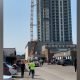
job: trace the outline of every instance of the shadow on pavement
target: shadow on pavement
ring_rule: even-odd
[[[34,75],[37,76],[41,76],[39,75]]]
[[[21,72],[21,68],[19,66],[17,70],[19,72]],[[28,72],[28,69],[26,67],[25,72]]]
[[[16,78],[14,79],[19,78],[20,78],[20,79],[23,77],[19,76],[12,76],[12,78]],[[28,76],[24,77],[23,78],[31,78]]]
[[[26,78],[27,79],[32,79],[30,78],[32,77],[28,76],[21,78],[21,76],[12,76],[12,78],[17,79],[18,78],[22,79]],[[38,78],[34,78],[31,80],[44,80],[46,79]],[[40,75],[36,75],[34,76],[38,76]]]
[[[46,79],[39,78],[35,78],[33,79],[40,80],[44,80]]]
[[[12,78],[21,78],[21,76],[12,76]]]

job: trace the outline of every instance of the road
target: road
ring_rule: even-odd
[[[40,67],[36,68],[35,78],[33,79],[30,78],[30,76],[28,76],[28,72],[25,72],[25,74],[24,78],[20,78],[18,77],[13,80],[77,80],[76,76],[77,77],[76,71],[75,73],[74,68],[73,66],[64,66],[66,67],[59,65],[46,65],[46,64],[42,67]],[[20,73],[17,75],[20,76]]]

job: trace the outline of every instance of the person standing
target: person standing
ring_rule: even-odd
[[[30,71],[30,66],[31,62],[29,61],[28,65],[29,71],[29,75],[30,77],[31,69]]]
[[[75,71],[76,73],[77,67],[77,59],[75,58],[74,63]]]
[[[33,60],[32,60],[30,64],[30,73],[32,74],[32,78],[34,78],[35,72],[35,64]]]
[[[42,60],[42,66],[44,63],[43,58]]]
[[[38,61],[40,62],[40,66],[44,65],[43,64],[43,60],[41,59]]]
[[[24,75],[25,65],[24,61],[21,61],[21,76],[23,79]]]

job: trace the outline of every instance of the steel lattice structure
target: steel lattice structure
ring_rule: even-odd
[[[31,10],[30,23],[30,33],[31,41],[33,41],[33,19],[34,7],[34,0],[31,0]]]

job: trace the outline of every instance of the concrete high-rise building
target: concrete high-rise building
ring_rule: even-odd
[[[39,41],[50,43],[48,42],[53,43],[59,43],[66,44],[64,43],[71,44],[72,44],[72,26],[71,22],[72,24],[71,17],[71,0],[37,0],[37,23],[38,29],[37,27],[38,31],[37,29],[38,33],[38,40],[41,40]]]

